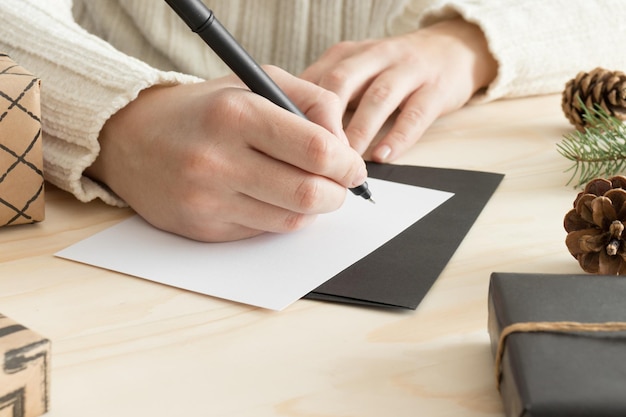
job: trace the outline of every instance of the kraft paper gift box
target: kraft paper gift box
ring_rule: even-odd
[[[35,417],[47,413],[49,406],[50,368],[51,344],[49,340],[0,313],[0,416],[15,417]]]
[[[496,361],[496,377],[507,416],[542,417],[588,417],[626,416],[626,321],[626,277],[609,276],[494,273],[491,277],[489,292],[489,332]]]
[[[40,80],[16,63],[9,56],[0,53],[0,226],[15,225],[42,221],[45,215],[44,204],[44,187],[40,110]]]

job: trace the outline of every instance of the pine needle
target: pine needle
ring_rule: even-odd
[[[565,135],[561,143],[557,145],[559,153],[575,163],[565,172],[573,171],[572,176],[568,182],[569,185],[574,179],[578,178],[576,187],[580,187],[595,178],[603,176],[614,176],[626,170],[626,125],[619,119],[608,114],[602,107],[597,104],[591,109],[587,108],[579,98],[583,113],[583,119],[587,123],[584,131],[577,131]]]

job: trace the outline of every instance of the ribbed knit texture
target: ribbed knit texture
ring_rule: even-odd
[[[109,117],[136,97],[140,90],[156,84],[191,83],[199,80],[183,73],[211,79],[229,71],[198,37],[160,0],[75,0],[73,8],[70,0],[0,0],[0,49],[42,79],[42,110],[46,178],[85,201],[99,197],[112,204],[123,204],[110,192],[81,175],[99,154],[97,138],[102,127]],[[626,0],[523,0],[205,0],[220,20],[261,64],[276,64],[297,75],[332,45],[340,41],[382,37],[403,33],[459,15],[479,25],[486,35],[491,50],[499,65],[498,77],[477,100],[483,100],[562,91],[565,82],[580,72],[600,66],[617,70],[626,70],[626,54],[622,53],[623,18],[626,14]],[[98,37],[90,35],[72,20],[72,12],[79,24]]]
[[[565,82],[582,70],[590,70],[598,66],[614,69],[626,69],[626,60],[622,38],[626,32],[623,21],[626,16],[626,0],[553,0],[549,1],[535,0],[462,0],[413,0],[409,7],[396,22],[396,30],[403,31],[417,24],[421,26],[433,24],[438,21],[460,15],[469,21],[477,23],[484,32],[492,52],[499,64],[498,76],[484,95],[478,96],[476,101],[492,100],[502,97],[515,97],[558,92],[563,90]]]
[[[122,205],[122,201],[107,190],[82,175],[85,168],[92,164],[99,152],[98,135],[104,123],[109,117],[136,97],[141,90],[155,84],[168,84],[197,81],[195,78],[174,73],[165,73],[153,69],[144,63],[122,54],[100,39],[90,35],[73,22],[69,8],[69,2],[61,0],[37,1],[3,0],[0,4],[0,49],[7,52],[13,59],[42,79],[41,97],[44,158],[44,170],[46,179],[75,195],[82,201],[88,201],[98,197],[111,204]]]
[[[386,29],[392,17],[400,11],[407,0],[215,0],[206,2],[221,22],[255,58],[259,63],[277,65],[295,74],[300,73],[329,47],[339,41],[381,37],[389,34]],[[75,11],[78,21],[89,30],[109,41],[119,49],[162,69],[174,69],[208,78],[212,78],[228,73],[227,69],[197,36],[188,29],[163,1],[143,0],[75,0]]]

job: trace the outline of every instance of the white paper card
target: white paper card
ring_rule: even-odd
[[[288,234],[267,234],[241,241],[221,243],[202,243],[161,231],[151,226],[137,215],[59,252],[57,256],[200,293],[274,310],[283,309],[390,240],[451,197],[451,193],[375,179],[367,179],[377,204],[372,204],[349,193],[342,208],[332,213],[319,216],[313,224],[303,230]]]

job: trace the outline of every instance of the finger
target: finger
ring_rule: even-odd
[[[354,187],[361,184],[367,178],[367,171],[364,163],[359,154],[326,129],[314,123],[287,112],[257,96],[248,98],[252,106],[256,108],[257,112],[246,112],[242,114],[237,134],[252,148],[275,159],[296,167],[305,172],[328,178],[346,188]]]
[[[224,222],[212,228],[210,232],[210,239],[215,241],[234,240],[249,238],[266,232],[277,233],[287,233],[300,230],[314,222],[316,215],[310,215],[294,212],[256,200],[241,193],[237,202],[231,206],[227,217]]]
[[[354,113],[345,131],[351,145],[358,153],[363,154],[367,149],[370,143],[389,117],[394,113],[410,92],[414,91],[421,81],[400,66],[381,73],[371,84],[362,96]]]
[[[444,105],[444,99],[440,88],[430,84],[423,86],[410,96],[395,120],[391,129],[380,141],[372,152],[372,159],[377,162],[387,162],[394,159],[405,151],[417,141],[422,136],[425,131],[442,112]]]
[[[287,233],[299,230],[313,223],[316,218],[316,214],[307,214],[293,211],[260,201],[244,194],[239,195],[240,202],[235,206],[239,209],[231,214],[233,223],[247,230],[279,233]]]
[[[346,191],[345,187],[326,177],[312,174],[287,163],[269,157],[265,154],[249,148],[241,158],[247,169],[243,170],[234,166],[229,175],[230,179],[230,187],[235,191],[278,208],[301,214],[316,214],[329,212],[338,209],[345,199]]]
[[[218,242],[238,240],[253,237],[265,232],[280,233],[286,233],[299,230],[311,224],[315,220],[316,215],[298,213],[257,200],[244,194],[235,193],[229,200],[221,200],[221,205],[217,210],[213,202],[207,204],[194,210],[194,216],[195,222],[191,222],[185,232],[186,236],[196,240],[208,242]]]
[[[332,211],[341,206],[346,194],[345,188],[326,178],[305,173],[292,166],[273,159],[252,149],[239,146],[232,148],[214,148],[210,151],[196,156],[194,163],[195,168],[176,191],[173,199],[181,203],[177,205],[175,214],[168,217],[179,219],[174,225],[146,218],[157,227],[203,241],[219,241],[240,239],[253,236],[265,231],[282,233],[297,230],[311,223],[315,214]],[[297,182],[301,177],[305,178],[304,186]]]
[[[289,97],[293,97],[292,100],[296,106],[304,112],[309,120],[325,128],[336,136],[346,144],[348,144],[348,140],[345,134],[343,127],[342,115],[344,110],[338,96],[334,93],[308,81],[289,76],[285,76],[285,72],[280,74],[275,78],[277,82]]]
[[[299,77],[314,83],[317,84],[324,74],[326,74],[330,69],[335,67],[339,62],[352,55],[353,55],[372,41],[355,42],[353,41],[344,41],[334,45],[329,48],[311,65],[302,72]]]
[[[349,102],[362,93],[376,76],[388,67],[390,61],[385,59],[380,59],[376,52],[378,48],[365,48],[352,55],[343,59],[325,71],[318,79],[317,84],[321,87],[336,93],[340,99],[342,111],[345,111]]]

